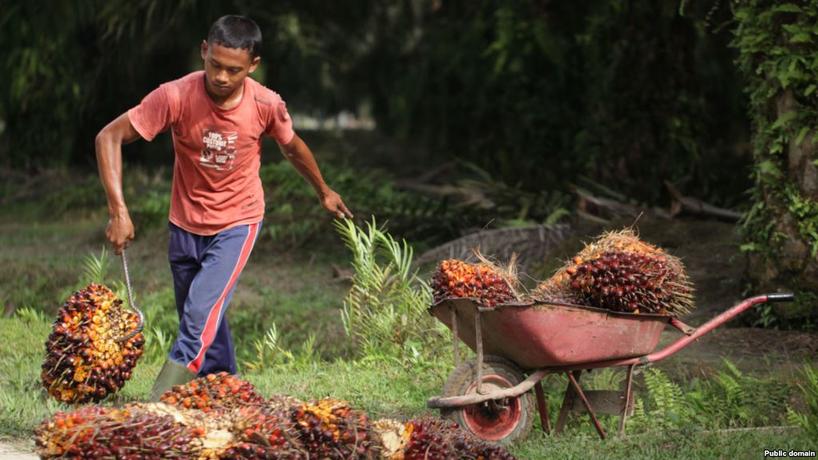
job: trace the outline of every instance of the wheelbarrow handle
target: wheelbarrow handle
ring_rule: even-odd
[[[731,320],[754,306],[768,302],[781,302],[792,301],[795,296],[791,293],[772,293],[747,298],[696,328],[685,332],[686,336],[681,338],[662,349],[641,357],[612,360],[586,364],[581,367],[577,366],[560,367],[559,370],[569,370],[577,368],[595,368],[616,366],[643,365],[660,361],[674,354],[692,343],[699,338]]]
[[[790,302],[794,300],[794,294],[790,292],[783,292],[781,293],[774,293],[766,294],[767,300],[769,302]]]

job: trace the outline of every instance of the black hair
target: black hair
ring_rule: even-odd
[[[234,15],[225,15],[216,20],[211,27],[208,33],[207,40],[208,44],[219,44],[229,48],[242,49],[246,49],[253,58],[259,56],[261,48],[262,38],[261,30],[253,20],[244,16]]]

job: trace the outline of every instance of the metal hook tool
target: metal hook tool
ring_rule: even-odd
[[[137,306],[133,299],[131,282],[125,250],[123,247],[121,254],[123,268],[126,284],[129,303],[130,307],[138,314],[138,323],[136,328],[131,332],[116,340],[119,343],[127,341],[142,331],[144,327],[144,314]]]

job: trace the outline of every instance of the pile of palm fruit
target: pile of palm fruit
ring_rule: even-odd
[[[221,372],[217,374],[210,374],[200,379],[193,380],[185,385],[175,386],[160,397],[160,401],[186,409],[196,409],[205,412],[236,408],[260,403],[264,399],[251,384],[225,372]]]
[[[121,300],[107,287],[92,283],[85,288],[72,294],[60,309],[46,344],[46,357],[42,366],[41,379],[46,391],[58,400],[65,403],[83,403],[91,401],[98,401],[119,390],[131,376],[131,372],[143,351],[144,339],[140,332],[127,340],[119,341],[137,328],[138,318],[136,314],[123,308]]]
[[[506,449],[498,445],[484,442],[464,431],[451,421],[428,417],[410,421],[406,424],[402,436],[402,442],[400,455],[392,459],[408,460],[457,459],[513,460],[514,458]]]
[[[477,458],[503,460],[513,458],[504,448],[483,442],[466,433],[451,422],[428,418],[401,423],[393,420],[370,421],[366,413],[351,407],[345,402],[332,399],[304,402],[288,397],[278,396],[264,400],[249,383],[226,374],[221,374],[208,378],[201,378],[165,392],[160,403],[133,403],[121,408],[87,406],[72,412],[58,413],[40,424],[34,433],[39,455],[44,459],[70,457],[89,458],[298,459],[388,459],[392,460]],[[195,404],[185,402],[190,394],[203,401]]]
[[[432,280],[433,293],[435,302],[450,298],[474,298],[486,307],[490,307],[511,302],[517,299],[514,289],[515,280],[513,272],[506,272],[498,267],[486,261],[474,264],[454,259],[447,259],[439,263]]]
[[[662,249],[640,240],[632,229],[613,232],[607,232],[588,245],[562,267],[550,278],[539,285],[532,295],[534,299],[547,302],[564,302],[591,306],[621,312],[667,314],[677,316],[685,314],[693,308],[693,288],[682,262]]]
[[[515,302],[532,301],[584,305],[620,312],[665,314],[677,316],[685,314],[693,308],[693,288],[681,261],[657,247],[643,241],[630,228],[619,231],[605,233],[589,244],[548,279],[538,285],[534,291],[526,295],[517,295],[518,285],[513,268],[501,268],[485,261],[475,264],[449,259],[439,263],[431,282],[436,302],[449,298],[471,298],[488,307]]]

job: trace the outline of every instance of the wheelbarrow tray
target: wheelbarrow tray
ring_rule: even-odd
[[[455,312],[457,324],[457,336],[472,349],[476,351],[475,317],[479,310],[483,351],[487,354],[500,356],[510,360],[526,370],[557,366],[563,366],[641,356],[651,353],[657,346],[662,332],[671,317],[665,315],[621,313],[585,306],[546,303],[506,304],[489,309],[485,308],[474,299],[466,298],[444,299],[430,308],[430,313],[454,331],[451,311]]]

